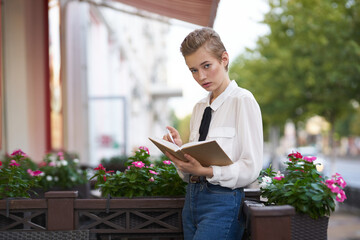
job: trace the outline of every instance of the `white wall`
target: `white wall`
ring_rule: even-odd
[[[45,152],[45,97],[44,93],[45,85],[45,54],[44,39],[43,8],[42,1],[16,0],[3,0],[3,7],[3,76],[4,85],[5,151],[10,152],[16,149],[20,148],[36,161],[40,161]]]
[[[63,80],[65,93],[64,102],[64,112],[65,122],[64,135],[65,147],[69,152],[73,152],[79,154],[81,163],[87,164],[89,159],[88,129],[87,78],[87,57],[85,49],[86,49],[86,31],[88,23],[88,17],[89,5],[85,3],[75,2],[69,2],[63,5],[63,37],[64,41],[62,45],[63,49],[63,76],[67,76]]]

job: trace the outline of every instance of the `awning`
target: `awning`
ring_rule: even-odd
[[[116,0],[116,1],[132,6],[136,8],[155,13],[172,18],[173,18],[202,26],[214,27],[213,26],[216,15],[218,4],[220,0]]]

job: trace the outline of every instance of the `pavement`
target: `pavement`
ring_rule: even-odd
[[[360,240],[360,209],[356,208],[348,208],[344,206],[337,209],[330,216],[328,228],[328,240]]]

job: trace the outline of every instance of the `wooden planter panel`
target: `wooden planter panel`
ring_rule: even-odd
[[[47,208],[47,204],[45,199],[35,199],[37,200],[29,199],[8,199],[6,200],[0,200],[0,231],[21,229],[32,230],[46,230],[46,222]]]
[[[184,198],[141,198],[125,199],[79,199],[75,201],[75,229],[90,230],[91,233],[117,235],[121,234],[122,237],[141,236],[166,236],[177,237],[182,236],[182,226],[181,213],[184,202]]]
[[[47,203],[45,199],[10,199],[12,200],[0,200],[0,210],[2,211],[7,209],[7,203],[11,210],[12,209],[20,209],[18,210],[27,209],[46,209],[47,207]]]

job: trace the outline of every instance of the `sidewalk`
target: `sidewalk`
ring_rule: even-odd
[[[360,240],[360,214],[359,210],[352,211],[349,209],[343,209],[341,208],[332,213],[329,220],[328,231],[328,240]]]

